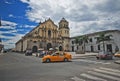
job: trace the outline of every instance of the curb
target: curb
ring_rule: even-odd
[[[75,59],[85,59],[87,57],[79,57],[75,58],[71,58],[74,60]]]
[[[84,59],[88,57],[92,57],[97,55],[85,55],[83,56],[73,56],[72,59]]]
[[[91,56],[97,56],[95,55],[85,55],[77,56],[78,55],[72,57],[80,57]]]
[[[113,63],[120,64],[120,61],[116,61]]]

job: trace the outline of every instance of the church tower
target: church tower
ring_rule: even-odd
[[[70,37],[69,32],[70,28],[69,30],[69,25],[68,21],[64,18],[62,18],[59,23],[59,35],[61,42],[61,46],[59,46],[59,50],[61,50],[68,51],[69,49],[69,35]]]

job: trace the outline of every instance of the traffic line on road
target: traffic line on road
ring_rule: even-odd
[[[88,62],[89,63],[102,64],[112,64],[108,62],[99,62],[90,60],[86,60],[80,59],[76,61]]]
[[[72,78],[71,77],[72,80],[77,81],[86,81],[83,79],[81,79],[75,76]]]
[[[120,73],[120,70],[108,68],[100,67],[100,69],[110,71]]]
[[[120,77],[120,73],[117,73],[109,71],[97,69],[94,69],[94,71],[99,72],[105,73],[113,75],[118,76]]]
[[[2,53],[0,53],[0,55],[5,55]]]
[[[93,68],[92,70],[88,71],[85,73],[80,74],[79,76],[75,76],[71,78],[72,80],[77,81],[110,81],[108,80],[116,81],[120,81],[120,70],[116,69],[101,67],[97,68]]]
[[[95,76],[91,76],[93,75],[83,73],[83,74],[80,75],[80,76],[90,79],[97,81],[108,81],[106,80]]]
[[[109,75],[97,72],[89,71],[87,72],[91,74],[92,74],[96,76],[96,75],[101,77],[108,78],[108,79],[120,81],[120,78]]]

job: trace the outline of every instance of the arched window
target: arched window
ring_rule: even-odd
[[[48,37],[51,37],[51,30],[48,30]]]

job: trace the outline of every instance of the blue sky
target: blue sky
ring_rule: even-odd
[[[31,22],[26,15],[26,10],[28,10],[27,6],[29,5],[21,2],[22,1],[16,0],[0,0],[0,14],[2,25],[0,28],[0,36],[4,45],[5,45],[5,48],[10,48],[14,47],[15,42],[17,41],[28,32],[35,27],[38,23],[34,22]]]
[[[120,30],[120,22],[119,24],[120,18],[120,4],[119,6],[120,0],[78,0],[0,0],[0,14],[2,25],[0,28],[0,38],[1,38],[3,43],[5,46],[5,48],[11,48],[15,47],[15,43],[23,36],[35,27],[37,26],[40,21],[42,22],[49,18],[50,18],[54,21],[57,26],[58,24],[58,23],[62,17],[67,18],[65,19],[69,21],[70,33],[70,35],[71,37],[81,35],[98,31],[109,30]]]

